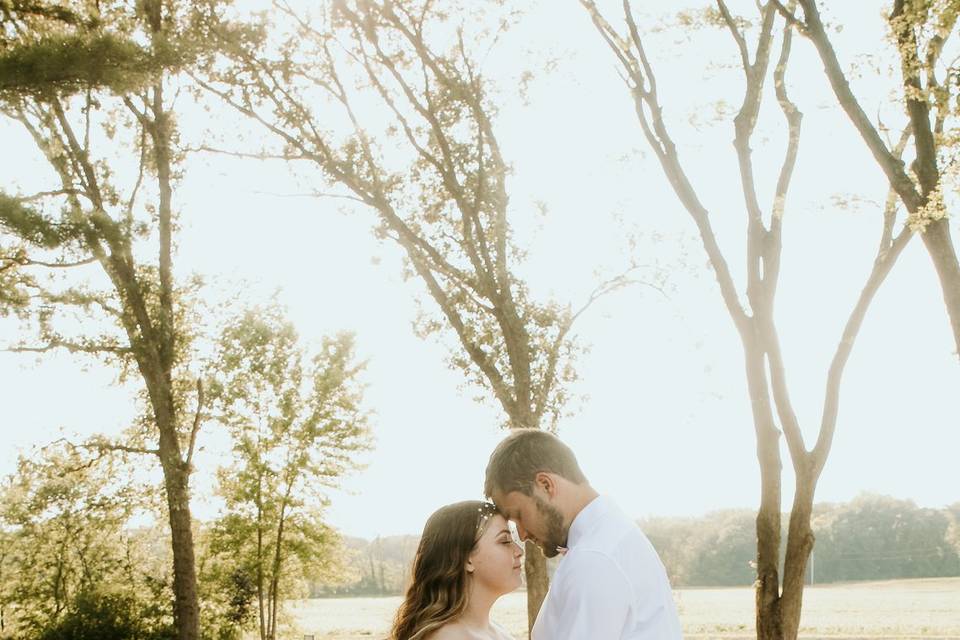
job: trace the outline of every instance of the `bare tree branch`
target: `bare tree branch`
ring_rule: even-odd
[[[894,156],[886,146],[875,128],[855,97],[843,72],[834,50],[827,36],[820,18],[815,0],[798,0],[799,5],[803,8],[808,31],[805,33],[814,44],[823,62],[827,76],[841,106],[848,115],[883,171],[911,213],[919,210],[923,203],[923,199],[907,174],[902,161]]]
[[[91,257],[83,260],[70,262],[46,262],[23,257],[10,260],[22,266],[39,266],[49,268],[70,268],[87,265],[97,261],[97,257]]]
[[[797,29],[804,36],[808,35],[808,29],[806,23],[798,19],[792,9],[785,6],[778,0],[768,0],[777,10],[780,14],[786,20],[787,24]]]
[[[623,8],[630,32],[632,44],[637,48],[640,62],[634,57],[626,55],[623,47],[617,43],[608,22],[603,19],[593,0],[580,0],[593,19],[595,26],[621,61],[631,61],[625,70],[637,85],[633,91],[636,114],[649,144],[653,148],[670,183],[681,202],[696,224],[709,260],[719,284],[724,302],[739,332],[744,335],[749,331],[748,318],[741,303],[728,266],[716,239],[707,210],[700,201],[680,162],[677,150],[662,118],[662,110],[659,104],[654,73],[644,50],[641,37],[628,3],[624,1]],[[649,107],[650,115],[648,119],[645,107]],[[645,91],[638,88],[648,86]]]
[[[741,63],[745,73],[749,75],[751,67],[747,45],[744,36],[740,31],[724,0],[716,0],[721,15],[737,45],[741,60]]]
[[[788,124],[788,145],[777,183],[769,232],[764,234],[762,254],[763,273],[762,278],[764,309],[757,316],[766,334],[769,347],[767,358],[774,403],[786,438],[794,466],[798,471],[806,462],[806,449],[799,423],[789,393],[779,339],[773,320],[773,301],[778,286],[782,245],[782,221],[786,198],[795,166],[799,144],[802,114],[787,94],[785,76],[792,45],[792,29],[788,23],[784,28],[780,55],[774,71],[775,92],[779,104]],[[792,1],[790,9],[795,8]]]
[[[62,339],[55,339],[43,345],[20,345],[4,348],[3,351],[15,353],[44,353],[59,349],[65,349],[69,352],[74,353],[101,354],[108,353],[120,355],[132,354],[132,349],[118,344],[102,343],[79,343]]]
[[[104,453],[111,452],[120,452],[145,455],[160,455],[159,449],[152,449],[126,445],[110,441],[103,437],[98,437],[92,439],[81,445],[84,448],[90,449]]]
[[[202,379],[198,378],[196,383],[197,397],[197,405],[193,423],[190,434],[185,463],[186,467],[189,471],[192,467],[192,462],[194,454],[197,436],[200,428],[204,399],[204,389]]]

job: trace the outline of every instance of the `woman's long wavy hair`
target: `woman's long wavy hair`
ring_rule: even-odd
[[[442,507],[432,514],[425,524],[413,564],[411,581],[402,604],[398,609],[389,640],[422,640],[445,624],[454,620],[465,611],[468,595],[468,576],[466,564],[490,517],[497,512],[493,503],[478,501],[464,501]]]

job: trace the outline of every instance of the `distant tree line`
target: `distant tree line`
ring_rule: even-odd
[[[850,502],[841,504],[822,503],[816,506],[813,523],[815,532],[814,561],[807,574],[807,582],[824,583],[828,582],[960,576],[960,502],[943,509],[921,508],[911,501],[880,495],[862,494]],[[656,548],[675,587],[750,586],[755,579],[756,513],[748,509],[731,509],[713,512],[701,517],[647,518],[639,523]],[[391,536],[368,541],[357,538],[345,539],[349,569],[344,580],[334,583],[313,582],[309,589],[311,597],[398,595],[403,591],[418,540],[417,536]]]
[[[814,510],[813,527],[815,538],[812,566],[807,569],[806,583],[954,576],[960,575],[960,502],[940,510],[919,507],[911,501],[863,493],[847,504],[818,504]],[[650,518],[640,524],[662,557],[674,586],[748,586],[755,580],[756,572],[752,565],[755,555],[754,511],[749,510],[723,510],[698,518]]]
[[[419,539],[416,535],[398,535],[400,536],[377,537],[372,540],[350,537],[343,538],[344,549],[347,559],[347,568],[341,579],[334,581],[316,581],[310,584],[309,591],[311,597],[375,596],[400,594],[404,588]]]

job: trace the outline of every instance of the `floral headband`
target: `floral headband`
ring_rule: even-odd
[[[479,540],[482,536],[491,517],[498,514],[499,512],[496,506],[491,502],[481,502],[477,509],[480,517],[477,526],[476,539]]]

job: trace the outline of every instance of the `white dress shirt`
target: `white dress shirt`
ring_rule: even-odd
[[[644,534],[608,497],[600,496],[591,501],[574,519],[568,533],[568,549],[557,569],[532,631],[532,640],[676,640],[683,637],[666,572],[656,552]]]

